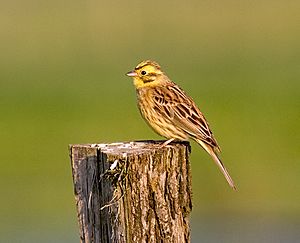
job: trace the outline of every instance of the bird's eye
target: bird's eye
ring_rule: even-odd
[[[147,72],[143,70],[141,73],[142,75],[146,75]]]

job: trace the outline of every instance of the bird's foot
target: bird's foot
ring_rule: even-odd
[[[176,139],[174,138],[172,138],[166,141],[161,145],[160,146],[159,148],[163,148]]]

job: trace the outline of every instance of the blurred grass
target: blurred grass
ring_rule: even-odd
[[[24,234],[27,228],[34,229],[39,228],[51,232],[58,228],[62,234],[55,240],[64,241],[78,239],[64,232],[76,232],[75,208],[67,145],[71,143],[87,143],[159,138],[145,124],[139,116],[135,103],[135,94],[131,81],[124,74],[143,59],[151,58],[158,61],[171,78],[186,90],[195,100],[206,115],[223,150],[223,159],[240,189],[237,193],[231,192],[222,177],[206,154],[194,142],[191,158],[193,175],[194,219],[204,214],[270,215],[274,217],[293,217],[300,215],[299,180],[300,167],[299,158],[300,50],[299,13],[300,3],[296,1],[265,1],[208,1],[183,3],[179,1],[167,2],[141,2],[51,1],[16,1],[1,3],[0,14],[1,55],[0,60],[0,109],[1,161],[0,180],[3,197],[0,207],[1,231],[9,236],[13,235],[17,239]]]

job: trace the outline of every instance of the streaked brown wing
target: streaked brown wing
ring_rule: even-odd
[[[219,150],[219,147],[216,140],[214,138],[207,122],[204,116],[196,106],[192,99],[185,94],[178,86],[174,85],[170,85],[168,86],[160,87],[156,87],[153,90],[152,97],[154,101],[156,108],[175,125],[181,128],[193,138],[200,139],[206,143]]]

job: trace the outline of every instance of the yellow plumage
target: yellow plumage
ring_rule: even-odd
[[[208,124],[204,116],[200,111],[192,99],[178,86],[168,78],[166,74],[162,71],[160,66],[155,62],[148,60],[137,65],[135,69],[127,74],[128,76],[133,77],[134,83],[136,90],[139,109],[143,117],[156,132],[169,140],[164,145],[176,139],[179,140],[187,140],[191,137],[209,153],[225,177],[230,186],[235,189],[234,183],[222,162],[219,158],[217,153],[220,152],[220,148],[210,129]]]

